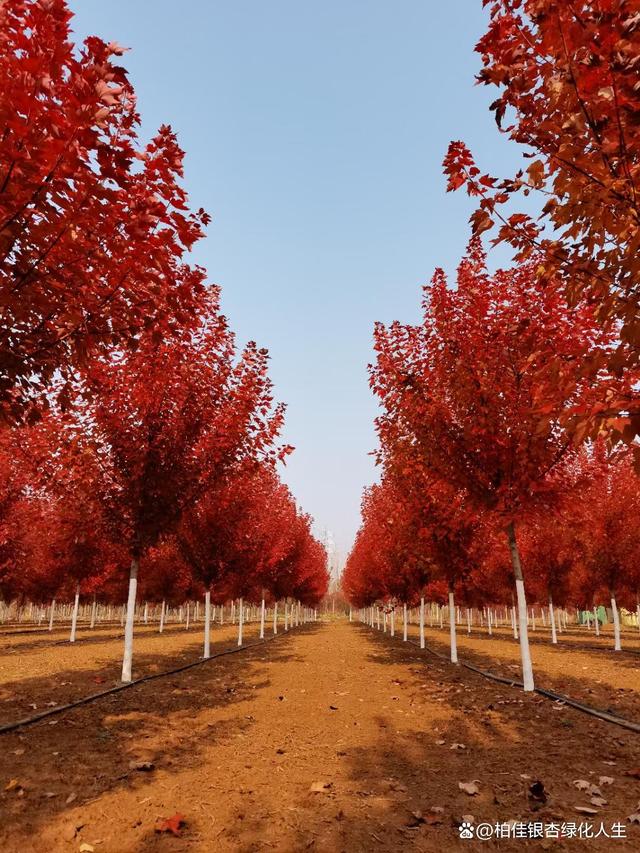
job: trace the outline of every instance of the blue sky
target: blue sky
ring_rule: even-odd
[[[372,359],[371,340],[374,320],[414,322],[419,316],[420,288],[438,265],[452,272],[467,242],[470,204],[463,194],[447,195],[440,165],[450,139],[464,138],[485,168],[503,173],[518,164],[519,152],[501,138],[487,108],[495,92],[473,85],[480,59],[472,50],[486,22],[480,0],[347,0],[182,0],[70,0],[78,39],[92,33],[132,48],[123,59],[136,89],[146,136],[162,123],[172,124],[187,154],[185,182],[194,206],[207,208],[214,220],[194,255],[223,289],[223,306],[241,343],[252,338],[271,351],[271,371],[278,398],[288,403],[286,439],[298,448],[282,475],[320,528],[331,528],[343,559],[358,527],[361,489],[376,477],[373,461],[375,403],[368,388],[366,364]]]

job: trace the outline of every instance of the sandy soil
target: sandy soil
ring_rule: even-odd
[[[57,633],[32,635],[15,634],[0,636],[0,724],[23,718],[57,704],[61,705],[119,684],[123,648],[123,632],[119,625],[108,629],[83,629],[74,644],[68,643],[68,630],[64,629]],[[196,623],[188,631],[182,626],[169,626],[160,634],[157,626],[135,626],[133,678],[168,670],[195,661],[202,655],[203,633],[202,623]],[[211,625],[212,652],[229,647],[237,636],[237,625]],[[244,637],[248,643],[258,637],[258,624],[252,622],[244,626]]]
[[[591,806],[598,814],[588,819],[609,828],[635,811],[640,795],[640,781],[625,774],[640,766],[640,737],[511,687],[497,685],[366,627],[342,621],[304,626],[272,641],[98,701],[2,738],[0,757],[0,849],[9,853],[77,851],[87,844],[100,853],[138,853],[142,851],[378,851],[433,851],[496,849],[497,843],[459,840],[458,824],[465,814],[479,822],[518,820],[552,822],[588,820],[575,807]],[[500,850],[542,849],[639,850],[640,827],[626,823],[627,840],[553,841],[499,841]],[[573,785],[577,779],[599,786],[607,803],[593,808],[586,793]],[[159,831],[159,821],[179,812],[186,820],[179,837]],[[530,785],[543,782],[547,802],[531,798]],[[98,644],[84,644],[85,656],[99,660]],[[478,794],[469,796],[458,785],[476,780]],[[26,679],[35,693],[50,675]],[[89,659],[80,673],[91,673]]]
[[[640,645],[637,633],[625,633],[622,652],[613,652],[613,634],[608,627],[598,639],[583,628],[559,635],[557,645],[551,645],[549,631],[540,629],[530,633],[531,652],[537,686],[557,691],[597,708],[612,712],[640,724]],[[489,637],[486,630],[473,629],[469,636],[465,625],[457,628],[459,658],[506,677],[520,679],[520,657],[519,644],[508,631],[502,630]],[[444,630],[425,628],[426,645],[449,656],[449,630],[446,624]],[[418,627],[413,624],[409,626],[409,638],[418,641]]]

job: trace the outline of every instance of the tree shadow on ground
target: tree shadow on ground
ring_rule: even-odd
[[[467,670],[424,655],[420,650],[363,627],[355,626],[369,646],[368,662],[389,670],[389,690],[386,696],[371,697],[381,705],[374,719],[377,732],[368,746],[351,747],[344,755],[346,774],[316,800],[299,802],[299,829],[278,850],[346,851],[396,851],[400,849],[431,851],[540,848],[540,841],[513,839],[490,843],[459,839],[459,825],[465,815],[472,815],[476,822],[555,822],[588,820],[576,811],[576,806],[589,805],[589,798],[573,784],[579,778],[598,783],[599,774],[616,776],[616,783],[606,788],[607,806],[597,809],[597,820],[609,826],[635,810],[637,794],[635,783],[627,784],[621,774],[640,760],[640,737],[566,709],[555,710],[552,703],[538,695],[524,695],[521,690],[491,682]],[[628,840],[588,840],[589,850],[639,849],[640,829],[627,825]],[[542,781],[548,799],[544,803],[531,795],[531,784]],[[553,850],[573,850],[580,841],[553,842]],[[478,793],[472,797],[458,787],[477,780]],[[248,844],[241,851],[260,850]]]
[[[567,645],[563,647],[544,647],[534,651],[534,669],[537,686],[563,694],[598,709],[619,715],[633,722],[640,723],[640,694],[630,687],[615,686],[599,680],[587,669],[578,670],[571,653],[584,651],[572,646]],[[489,636],[484,650],[466,647],[463,641],[458,643],[458,654],[460,659],[503,677],[521,680],[521,669],[519,661],[519,645],[513,642],[513,659],[509,660],[492,653]],[[640,685],[640,662],[636,656],[611,652],[610,666],[611,674],[624,669],[638,675]],[[429,631],[426,646],[449,658],[449,635],[440,637]],[[418,634],[411,631],[410,638],[416,640]],[[557,664],[567,662],[564,668],[559,669]],[[545,659],[547,653],[554,657]]]
[[[69,640],[70,626],[63,629],[57,629],[52,632],[38,633],[36,638],[7,643],[0,646],[0,660],[3,655],[19,652],[46,650],[52,647],[62,646],[73,647]],[[92,630],[87,625],[79,626],[75,644],[84,646],[98,644],[115,640],[122,640],[124,635],[124,628],[119,625],[108,626],[97,626]],[[173,624],[165,625],[163,632],[159,632],[157,624],[136,623],[135,628],[136,637],[157,637],[195,634],[204,630],[204,625],[200,622],[190,622],[189,630],[182,624]],[[228,622],[221,626],[217,623],[212,623],[211,627],[212,633],[221,628],[226,629],[233,626],[237,631],[237,627]],[[257,625],[257,621],[252,621],[244,623],[248,627]],[[0,643],[4,640],[0,634]]]
[[[52,818],[124,786],[140,790],[142,796],[147,785],[152,783],[160,772],[175,773],[186,760],[192,767],[202,760],[202,751],[220,738],[252,727],[251,713],[234,714],[234,706],[253,700],[258,692],[268,687],[270,682],[259,675],[263,661],[283,664],[296,659],[289,648],[286,635],[280,633],[274,641],[255,644],[238,653],[211,660],[191,669],[136,686],[11,733],[0,736],[0,780],[2,790],[12,778],[17,784],[0,792],[0,849],[11,850],[11,833],[33,835]],[[35,678],[29,688],[35,693],[46,690],[48,679],[40,686]],[[314,624],[296,628],[294,633],[314,632]],[[170,661],[163,659],[163,668],[169,668]],[[65,681],[65,672],[56,676]]]
[[[118,684],[121,673],[122,637],[109,637],[109,641],[118,645],[106,651],[105,657],[95,657],[65,670],[61,668],[66,648],[75,655],[95,646],[88,644],[80,646],[56,646],[52,649],[57,657],[45,665],[46,673],[9,680],[5,678],[0,686],[0,724],[31,716],[36,710],[41,711],[51,702],[61,705]],[[199,630],[163,635],[139,633],[134,636],[133,674],[136,678],[174,668],[197,660],[202,656],[203,632],[201,625]],[[216,626],[211,632],[211,644],[212,652],[235,646],[237,628],[233,626]],[[252,642],[258,639],[258,625],[250,624],[245,629],[245,643]],[[163,637],[173,643],[180,640],[181,644],[178,648],[162,647]],[[140,651],[139,640],[144,640],[145,651]],[[25,667],[27,674],[29,661],[27,657]],[[154,648],[149,650],[149,640]]]

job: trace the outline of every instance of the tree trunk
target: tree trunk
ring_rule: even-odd
[[[531,693],[534,689],[534,681],[528,636],[527,615],[527,603],[522,570],[515,532],[515,527],[512,520],[507,529],[507,533],[515,579],[519,618],[521,659],[524,691]]]
[[[390,633],[391,637],[395,637],[395,606],[391,608],[390,619]]]
[[[96,613],[96,598],[94,594],[94,596],[92,604],[92,607],[90,625],[91,630],[95,627]]]
[[[456,625],[455,612],[454,593],[451,589],[448,594],[449,608],[450,647],[450,657],[452,663],[458,663],[457,648]]]
[[[243,642],[243,633],[244,611],[243,598],[240,598],[238,604],[238,646],[242,646]]]
[[[420,648],[423,649],[425,648],[424,613],[424,597],[422,595],[420,605]]]
[[[190,602],[186,602],[186,615],[185,630],[188,630],[190,626]]]
[[[550,595],[549,600],[549,619],[551,627],[552,637],[552,644],[557,644],[558,640],[557,641],[556,623],[553,604],[552,598]]]
[[[260,628],[260,639],[264,639],[265,619],[265,599],[263,594],[261,602]]]
[[[124,637],[124,649],[121,680],[125,683],[132,682],[133,633],[134,629],[134,615],[136,600],[138,568],[138,560],[135,556],[131,562],[126,619]]]
[[[78,583],[76,590],[73,609],[72,614],[72,619],[70,637],[70,642],[72,643],[76,641],[76,634],[79,604],[80,585]]]
[[[276,599],[274,603],[273,626],[273,633],[275,636],[278,632],[277,623],[277,615],[278,603]]]
[[[164,629],[165,613],[165,600],[163,600],[162,603],[161,607],[161,611],[159,627],[159,633],[162,633]]]
[[[406,603],[403,603],[403,641],[407,643],[408,635],[407,611],[407,607]]]
[[[210,626],[211,604],[211,597],[210,590],[206,590],[205,595],[204,631],[204,640],[203,659],[210,659]]]
[[[56,601],[53,597],[50,607],[50,612],[49,625],[48,630],[51,631],[53,630],[54,617]]]
[[[620,622],[616,599],[613,590],[611,593],[611,604],[613,616],[614,632],[614,651],[621,651],[621,641]]]

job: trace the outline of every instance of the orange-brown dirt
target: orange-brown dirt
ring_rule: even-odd
[[[613,651],[613,635],[611,626],[605,626],[598,639],[584,627],[577,627],[558,635],[558,645],[551,644],[549,629],[540,627],[529,635],[536,685],[568,696],[584,703],[640,723],[640,641],[637,630],[623,632],[623,650],[618,652]],[[521,679],[519,643],[510,631],[501,628],[490,637],[486,629],[473,628],[470,636],[464,624],[457,629],[458,654],[460,658],[499,675],[517,680]],[[446,624],[443,630],[425,628],[426,645],[445,655],[449,656],[449,628]],[[409,626],[409,638],[418,641],[418,628],[413,624]]]
[[[342,620],[303,626],[268,642],[174,675],[143,684],[0,738],[0,850],[10,853],[52,853],[92,848],[98,853],[221,851],[432,851],[536,848],[540,849],[640,850],[640,827],[625,821],[638,808],[640,781],[626,774],[640,766],[640,736],[512,687],[496,684],[364,626]],[[42,645],[1,657],[13,667],[2,688],[21,698],[2,703],[5,720],[22,717],[28,696],[37,704],[60,700],[54,684],[72,680],[77,693],[95,691],[94,677],[117,678],[119,640],[83,641],[74,648]],[[479,821],[603,822],[608,831],[615,820],[626,824],[626,840],[460,841],[457,824],[465,814]],[[199,655],[199,634],[174,630],[161,637],[141,637],[136,644],[137,675],[154,665],[164,669]],[[549,660],[562,659],[583,699],[594,673],[581,673],[577,658],[610,660],[601,651],[549,651]],[[158,832],[161,820],[179,812],[186,822],[179,836]],[[590,806],[590,797],[573,784],[578,779],[600,786],[605,804]],[[512,647],[512,640],[495,638],[485,652],[495,660]],[[543,782],[548,801],[532,799],[528,790],[534,781]],[[231,627],[213,635],[220,647],[232,645]],[[469,796],[458,785],[476,781],[478,794]],[[575,810],[585,805],[598,813],[590,819]]]

